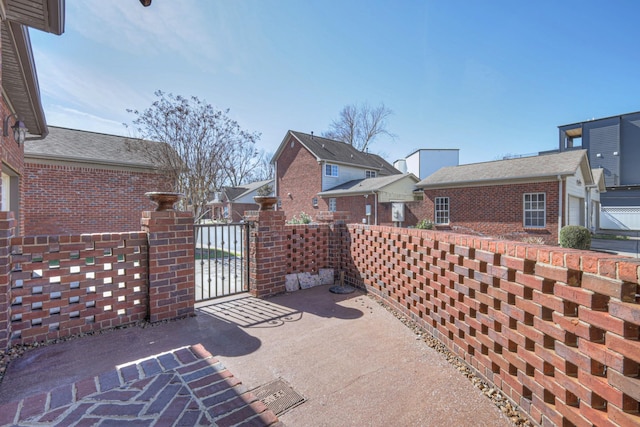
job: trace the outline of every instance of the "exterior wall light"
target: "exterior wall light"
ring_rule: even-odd
[[[145,7],[147,7],[151,5],[152,0],[140,0],[140,3]]]
[[[18,145],[20,145],[24,143],[26,136],[26,127],[24,123],[20,120],[16,120],[14,124],[11,128],[13,131],[13,136]],[[3,136],[9,136],[9,121],[14,115],[17,119],[17,114],[15,114],[5,117],[3,127]]]

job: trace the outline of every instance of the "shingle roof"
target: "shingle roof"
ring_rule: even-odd
[[[273,186],[273,179],[268,179],[270,180],[257,181],[247,184],[246,184],[241,187],[236,187],[237,192],[233,190],[233,187],[228,187],[228,189],[232,191],[234,197],[231,197],[231,194],[225,189],[228,199],[232,201],[238,199],[247,195],[250,193],[255,191],[261,187],[268,184]]]
[[[295,138],[313,154],[320,161],[324,161],[338,164],[351,165],[367,168],[378,171],[378,175],[392,175],[401,173],[388,162],[378,155],[359,151],[349,144],[318,136],[290,130],[281,145],[280,151],[291,135]],[[278,156],[279,152],[277,152],[274,158]]]
[[[321,197],[353,195],[358,194],[367,194],[379,191],[381,189],[389,185],[406,177],[412,177],[414,182],[418,181],[417,177],[411,173],[406,173],[387,176],[354,180],[345,183],[319,193],[318,193]]]
[[[161,143],[119,136],[65,128],[49,126],[49,135],[43,140],[33,140],[25,141],[25,158],[43,158],[57,160],[108,164],[135,167],[152,168],[153,164],[147,157],[143,150],[130,149],[131,144],[159,144]]]
[[[565,177],[575,174],[578,168],[582,168],[585,179],[591,180],[591,175],[585,150],[574,150],[559,153],[487,162],[445,167],[422,180],[416,186],[420,188],[436,188],[457,187],[471,185],[478,185],[502,182],[522,182],[540,180],[540,179],[560,176]]]

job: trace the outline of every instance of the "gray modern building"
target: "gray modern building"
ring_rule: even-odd
[[[596,119],[559,126],[559,151],[565,151],[575,149],[586,149],[588,153],[588,160],[592,168],[602,168],[605,180],[606,192],[600,195],[601,207],[600,228],[611,229],[640,230],[640,111],[626,114]]]

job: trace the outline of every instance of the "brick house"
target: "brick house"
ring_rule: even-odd
[[[41,139],[47,137],[48,129],[41,101],[37,76],[28,27],[58,35],[64,33],[64,0],[13,0],[2,3],[0,9],[1,43],[0,54],[2,99],[0,103],[0,115],[2,128],[0,149],[1,171],[1,181],[0,185],[1,203],[0,211],[11,211],[18,222],[18,232],[22,231],[22,206],[24,201],[20,193],[24,168],[23,145],[19,139]],[[23,129],[22,137],[15,138],[14,130]]]
[[[599,209],[600,193],[606,191],[601,171],[592,172],[585,149],[567,152],[463,165],[443,168],[418,183],[417,187],[424,190],[424,210],[439,228],[447,228],[462,232],[493,236],[501,236],[516,239],[526,236],[542,237],[549,244],[557,243],[560,228],[566,225],[585,225],[593,230],[597,228],[597,213]]]
[[[259,206],[255,202],[253,197],[257,195],[258,189],[266,185],[273,185],[273,180],[268,180],[258,181],[241,186],[235,187],[223,187],[221,191],[214,193],[212,200],[206,204],[211,208],[211,218],[214,220],[230,220],[237,223],[243,219],[245,211],[257,210]]]
[[[349,144],[305,133],[289,130],[272,159],[275,169],[275,193],[279,198],[278,210],[282,210],[288,220],[303,212],[315,218],[318,212],[347,210],[353,213],[352,220],[366,217],[365,209],[369,209],[371,222],[375,221],[374,212],[381,212],[386,209],[378,199],[377,192],[390,185],[399,200],[413,199],[413,181],[409,176],[402,177],[402,173],[378,155],[359,151]],[[363,186],[372,200],[365,199],[364,192],[358,191],[357,186]],[[393,179],[368,181],[368,179],[389,177],[398,175],[398,180]]]
[[[135,231],[140,230],[140,216],[142,211],[154,209],[154,205],[144,194],[150,191],[169,191],[172,187],[168,179],[158,172],[143,150],[136,149],[136,144],[148,144],[152,147],[160,143],[86,131],[50,126],[46,140],[26,141],[24,145],[24,167],[22,187],[24,234],[35,235]]]

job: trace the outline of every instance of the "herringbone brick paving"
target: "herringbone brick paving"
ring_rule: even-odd
[[[0,406],[0,426],[35,426],[193,426],[265,426],[280,425],[276,415],[243,386],[241,382],[200,344],[178,349],[119,366],[114,370],[95,377],[59,387],[47,393],[42,393]]]

